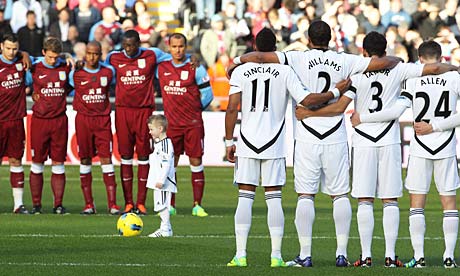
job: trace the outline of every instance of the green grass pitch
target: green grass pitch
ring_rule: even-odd
[[[0,166],[0,275],[291,275],[309,274],[314,275],[369,275],[429,275],[440,274],[459,275],[459,270],[446,271],[442,266],[442,255],[444,248],[442,232],[442,210],[433,185],[425,213],[427,225],[425,247],[427,269],[384,269],[383,264],[384,245],[382,225],[382,206],[380,202],[375,203],[375,225],[373,247],[373,268],[335,268],[335,233],[332,216],[332,202],[327,196],[319,195],[316,200],[316,219],[313,232],[313,269],[294,268],[274,269],[269,268],[270,244],[266,222],[266,209],[262,189],[258,190],[254,205],[252,225],[248,245],[248,268],[226,268],[226,264],[233,256],[235,248],[233,217],[237,201],[237,189],[232,186],[233,168],[205,168],[206,187],[203,205],[210,214],[207,218],[191,217],[192,197],[189,167],[181,167],[178,171],[179,192],[176,199],[178,215],[172,218],[174,238],[156,239],[145,237],[159,226],[159,217],[153,215],[152,192],[148,194],[148,215],[143,217],[144,230],[140,237],[126,238],[117,236],[116,227],[117,217],[106,214],[106,197],[99,166],[93,166],[93,190],[98,214],[94,216],[78,215],[83,207],[83,199],[80,187],[78,166],[66,167],[67,183],[63,204],[71,214],[62,216],[52,214],[52,196],[49,183],[50,169],[46,167],[43,197],[44,215],[12,215],[12,199],[7,166]],[[283,194],[283,203],[285,215],[285,236],[283,242],[283,258],[289,260],[297,255],[299,249],[294,222],[296,196],[293,189],[292,170],[288,169],[289,180]],[[408,261],[412,256],[408,227],[408,196],[406,192],[400,203],[401,217],[397,253],[402,261]],[[356,220],[356,200],[352,200],[353,215],[348,252],[351,263],[359,256],[360,250]],[[117,166],[118,204],[123,205],[121,186]],[[31,209],[30,191],[27,183],[24,198],[26,206]],[[30,167],[26,167],[26,184]],[[456,257],[460,255],[457,242]]]

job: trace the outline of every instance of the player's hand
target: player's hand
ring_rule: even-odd
[[[38,93],[34,92],[32,94],[32,98],[34,102],[38,102],[40,98],[40,95]]]
[[[236,147],[235,145],[231,145],[233,146],[226,147],[227,155],[227,160],[232,163],[235,163],[236,159],[235,155]]]
[[[349,78],[341,81],[336,84],[336,88],[340,91],[341,94],[345,93],[349,88],[351,84],[352,83],[350,78]]]
[[[67,66],[72,66],[70,67],[75,68],[76,64],[74,59],[73,59],[72,55],[68,53],[64,53],[64,58],[66,62]]]
[[[77,61],[76,61],[75,65],[75,69],[76,71],[82,69],[83,69],[85,63],[83,62],[85,61],[79,60]]]
[[[420,122],[415,122],[414,124],[414,128],[416,135],[425,135],[429,134],[433,132],[433,128],[431,124],[427,123],[427,122],[422,121]]]
[[[237,65],[232,62],[231,62],[228,67],[227,70],[227,78],[230,79],[234,69],[238,66],[239,65]]]
[[[22,57],[22,63],[25,69],[26,70],[30,70],[32,67],[32,62],[30,56],[27,52],[23,51],[21,51]]]
[[[303,106],[298,106],[300,105],[296,106],[295,115],[297,119],[299,121],[304,119],[308,117],[310,117],[310,113],[311,111],[307,108]]]
[[[352,124],[353,128],[354,127],[358,126],[361,122],[360,120],[360,116],[358,112],[354,112],[351,117],[350,120]]]
[[[161,189],[163,187],[163,183],[156,183],[155,186],[156,188]]]
[[[190,58],[190,62],[192,69],[195,69],[199,67],[200,66],[200,62],[199,58],[195,55],[191,55]]]

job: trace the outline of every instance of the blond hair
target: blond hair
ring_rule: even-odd
[[[162,126],[163,128],[163,132],[166,132],[168,126],[168,122],[165,116],[161,114],[155,114],[157,115],[152,115],[147,119],[148,124],[152,124]]]

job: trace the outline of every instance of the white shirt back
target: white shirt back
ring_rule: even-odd
[[[460,94],[460,75],[456,72],[448,72],[441,75],[431,75],[407,80],[403,85],[401,96],[405,96],[408,100],[412,101],[414,120],[416,122],[424,121],[429,122],[439,121],[456,113],[457,98]],[[455,129],[439,132],[435,132],[425,135],[414,136],[410,143],[410,155],[430,159],[438,159],[450,157],[456,155],[456,144]]]
[[[418,77],[422,75],[424,65],[404,63],[400,63],[392,69],[386,69],[379,71],[365,73],[352,76],[352,85],[350,90],[345,95],[355,100],[354,102],[355,110],[360,114],[367,114],[380,111],[393,106],[399,97],[401,90],[401,83],[408,78]],[[399,122],[397,119],[390,122],[367,123],[363,123],[355,127],[352,137],[352,147],[382,146],[400,143],[400,135]]]
[[[326,92],[334,88],[338,82],[355,74],[362,73],[366,70],[370,62],[369,58],[326,50],[313,49],[306,52],[294,51],[283,53],[277,53],[280,63],[284,63],[286,57],[287,62],[294,70],[304,85],[313,93],[319,93]],[[343,115],[331,117],[310,117],[296,123],[295,139],[306,143],[319,144],[330,144],[346,142],[347,138]],[[329,102],[334,102],[337,100],[333,100]]]
[[[237,143],[236,155],[242,157],[265,159],[272,159],[286,157],[287,153],[285,138],[285,117],[289,96],[290,95],[297,101],[302,101],[309,93],[301,83],[297,76],[290,67],[279,64],[268,64],[246,63],[237,67],[234,71],[230,80],[230,89],[229,94],[241,93],[241,125],[240,136]]]

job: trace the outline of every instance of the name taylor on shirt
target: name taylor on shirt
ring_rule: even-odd
[[[326,58],[326,59],[319,58],[315,58],[308,61],[308,68],[309,70],[318,65],[323,65],[332,67],[334,70],[339,71],[341,70],[341,65],[340,65],[333,61]]]
[[[247,78],[249,78],[251,75],[261,73],[265,73],[273,75],[273,77],[277,78],[280,73],[274,68],[269,67],[257,66],[258,67],[253,67],[243,73],[243,75]]]

